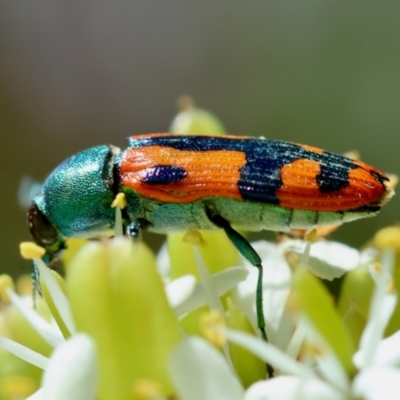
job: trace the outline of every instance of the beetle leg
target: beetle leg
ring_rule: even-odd
[[[230,223],[224,218],[211,209],[206,207],[207,217],[216,225],[224,230],[229,239],[239,252],[254,266],[258,269],[258,274],[256,294],[256,310],[258,327],[261,332],[262,337],[266,342],[268,340],[265,328],[265,322],[263,310],[263,293],[262,289],[263,277],[263,269],[260,257],[248,241],[241,234],[231,227]],[[274,372],[272,366],[267,364],[267,370],[269,377],[272,377]]]
[[[139,239],[141,236],[141,232],[147,228],[150,224],[147,220],[143,219],[133,221],[128,224],[127,223],[126,231],[126,235],[132,238],[133,239]]]
[[[132,239],[136,239],[140,238],[141,234],[141,225],[139,221],[133,221],[127,225],[126,232],[127,236],[131,237]]]
[[[262,286],[263,270],[260,257],[247,240],[238,232],[232,228],[229,222],[219,215],[214,215],[209,218],[214,224],[223,229],[231,242],[244,257],[254,266],[258,269],[258,275],[256,297],[256,303],[258,326],[264,339],[267,340],[267,336],[265,330],[265,322],[263,313],[262,296]]]

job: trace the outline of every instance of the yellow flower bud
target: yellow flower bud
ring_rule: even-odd
[[[100,381],[99,398],[121,399],[131,398],[132,384],[139,379],[144,379],[157,382],[166,396],[172,389],[166,363],[170,350],[178,341],[180,337],[176,318],[167,301],[162,281],[156,269],[154,254],[141,242],[133,242],[125,237],[108,241],[90,243],[77,254],[70,266],[67,279],[67,285],[72,310],[77,328],[88,333],[97,342],[100,368]]]

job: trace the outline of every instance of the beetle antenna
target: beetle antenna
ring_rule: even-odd
[[[33,266],[31,274],[32,280],[32,290],[33,304],[35,309],[36,307],[36,293],[37,293],[41,296],[42,296],[42,292],[40,282],[40,275],[39,270],[34,261],[33,262]]]

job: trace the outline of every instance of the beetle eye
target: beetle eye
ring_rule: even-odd
[[[31,234],[36,243],[40,245],[50,245],[56,242],[58,237],[58,233],[55,227],[51,223],[48,219],[39,209],[36,203],[34,201],[28,211],[28,222]]]

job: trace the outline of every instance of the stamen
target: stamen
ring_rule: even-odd
[[[32,276],[27,274],[25,274],[21,276],[16,280],[16,291],[21,295],[32,295]]]
[[[305,239],[312,244],[313,243],[318,239],[317,229],[313,229],[305,235]]]
[[[382,265],[377,261],[375,261],[371,263],[372,268],[376,271],[375,272],[379,274],[382,270]]]
[[[389,227],[382,229],[375,235],[374,239],[374,243],[376,247],[380,250],[390,248],[399,251],[400,249],[400,227]]]
[[[41,258],[45,255],[46,251],[43,247],[40,246],[33,242],[24,242],[20,243],[20,252],[21,256],[25,259],[30,260]]]
[[[41,259],[37,259],[35,262],[40,274],[42,280],[46,288],[44,293],[49,306],[54,308],[52,312],[57,321],[59,326],[62,330],[65,338],[70,336],[76,332],[75,322],[74,321],[68,300],[60,285],[57,281],[54,276],[59,274],[53,274],[47,267]]]
[[[9,288],[9,290],[15,291],[14,283],[12,279],[9,275],[3,274],[5,275],[0,275],[0,300],[5,303],[9,303],[10,302],[10,298],[7,292]]]
[[[190,230],[183,236],[182,240],[184,243],[188,243],[194,245],[199,245],[203,243],[204,241],[203,237],[199,231],[194,230]]]
[[[289,313],[295,315],[301,311],[301,301],[298,294],[294,292],[291,292],[288,297],[285,306],[285,310]]]
[[[118,193],[115,198],[111,205],[112,208],[116,208],[115,223],[115,237],[122,237],[124,233],[123,230],[122,214],[121,211],[123,209],[127,206],[127,202],[126,197],[124,193]]]
[[[0,394],[1,398],[10,399],[20,399],[25,398],[31,395],[37,388],[37,382],[32,378],[24,376],[11,375],[9,376],[4,376],[0,381]]]
[[[396,295],[396,288],[394,283],[394,279],[391,277],[389,277],[388,280],[386,287],[386,290],[388,294]]]
[[[220,312],[216,310],[211,311],[203,314],[200,318],[200,326],[203,333],[206,338],[212,343],[216,346],[220,348],[226,343],[226,338],[223,332],[223,328],[227,327],[225,321]]]
[[[162,397],[160,384],[158,382],[146,379],[138,379],[133,383],[132,390],[135,395],[141,399],[146,400],[160,399],[164,397]]]
[[[321,347],[314,343],[308,342],[307,341],[302,344],[300,352],[300,358],[303,358],[309,356],[316,357],[320,357],[324,355],[324,351]]]
[[[182,95],[178,97],[177,103],[177,107],[179,111],[187,111],[191,110],[195,108],[195,102],[193,98],[191,96],[187,95]]]
[[[360,154],[357,150],[354,150],[346,152],[343,155],[346,157],[351,158],[353,160],[361,160],[361,158]]]
[[[115,198],[111,205],[112,208],[114,208],[117,206],[121,208],[119,209],[123,209],[127,206],[127,202],[125,194],[121,192],[122,193],[118,193]]]

